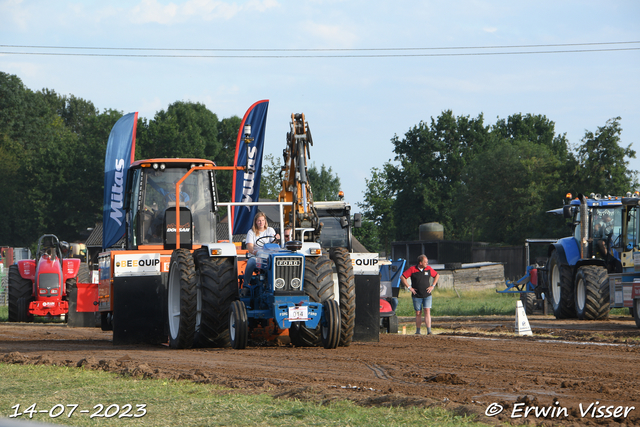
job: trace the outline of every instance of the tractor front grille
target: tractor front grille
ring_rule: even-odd
[[[274,256],[273,282],[274,290],[277,293],[297,293],[302,291],[302,286],[304,262],[304,256]],[[294,285],[299,284],[299,286]]]

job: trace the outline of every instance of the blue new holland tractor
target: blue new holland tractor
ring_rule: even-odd
[[[333,288],[329,261],[323,254],[306,255],[311,251],[320,252],[320,245],[313,243],[303,243],[299,241],[288,241],[283,249],[276,243],[267,243],[258,250],[256,263],[258,274],[252,276],[250,283],[243,283],[239,291],[238,299],[232,302],[229,313],[229,333],[232,347],[236,349],[244,349],[247,345],[251,330],[257,327],[263,327],[269,322],[274,322],[280,330],[288,329],[291,342],[297,346],[321,344],[313,341],[319,338],[324,348],[333,349],[339,345],[341,321],[338,303],[333,299],[326,299],[323,303],[311,301],[308,295],[319,295],[323,289]],[[328,271],[321,271],[323,263],[328,267]]]
[[[629,228],[630,221],[629,212],[623,202],[623,197],[601,196],[592,194],[588,197],[581,194],[562,208],[550,212],[562,215],[571,220],[572,236],[560,239],[548,247],[548,260],[541,286],[552,307],[554,315],[559,319],[576,317],[589,320],[608,318],[610,305],[610,293],[608,275],[612,273],[622,273],[626,266],[624,254],[629,251],[637,243],[629,241],[629,236],[636,235]]]

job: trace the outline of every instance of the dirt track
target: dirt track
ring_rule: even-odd
[[[479,414],[484,422],[534,423],[538,425],[640,425],[640,340],[625,340],[640,335],[631,317],[622,317],[600,322],[558,321],[550,317],[530,316],[534,337],[518,337],[513,334],[514,317],[434,318],[438,334],[433,336],[381,335],[379,343],[353,343],[350,347],[327,350],[320,348],[294,348],[290,346],[253,346],[245,350],[217,349],[170,350],[163,346],[113,346],[110,333],[90,328],[70,328],[60,324],[16,324],[0,323],[0,361],[10,363],[36,363],[81,366],[149,377],[170,377],[223,385],[251,393],[269,393],[278,397],[327,402],[338,399],[350,399],[362,405],[426,406],[439,405],[462,412]],[[602,406],[629,408],[626,417],[609,417],[605,407],[600,415],[591,405]],[[546,420],[532,412],[527,417],[520,402],[537,408],[554,410]],[[497,407],[491,403],[497,403],[504,408],[500,415],[490,418],[484,415]],[[557,415],[566,407],[567,417]]]

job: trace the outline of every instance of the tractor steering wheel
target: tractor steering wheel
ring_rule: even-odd
[[[257,239],[254,245],[255,247],[259,246],[263,248],[266,243],[275,243],[280,244],[279,239],[278,239],[274,236],[266,235],[268,236],[263,236]],[[272,239],[268,242],[267,239]],[[258,242],[263,242],[259,245]]]

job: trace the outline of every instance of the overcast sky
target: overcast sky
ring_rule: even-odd
[[[203,103],[220,118],[243,115],[249,106],[260,99],[270,99],[264,152],[281,156],[292,113],[304,112],[313,134],[311,161],[331,168],[339,177],[348,202],[361,202],[370,170],[393,158],[391,139],[396,135],[402,137],[410,128],[450,109],[457,116],[484,116],[486,126],[515,113],[544,115],[556,123],[556,133],[566,133],[569,143],[578,145],[587,130],[594,132],[610,118],[621,116],[622,146],[632,144],[640,158],[640,1],[620,1],[377,1],[318,0],[314,1],[256,0],[245,1],[177,0],[92,1],[0,0],[0,71],[17,75],[32,91],[46,88],[92,101],[100,111],[110,108],[152,119],[156,112],[179,100]],[[634,159],[631,167],[640,170],[640,159]]]

